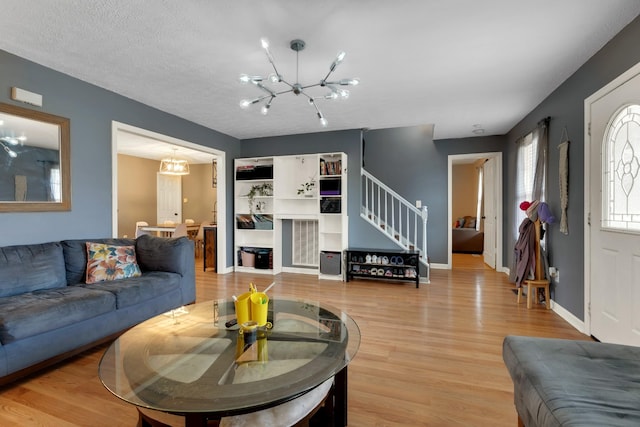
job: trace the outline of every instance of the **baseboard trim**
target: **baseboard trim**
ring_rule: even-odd
[[[551,309],[563,319],[572,326],[580,332],[586,335],[584,322],[560,305],[553,300],[551,300]]]
[[[430,268],[435,269],[448,269],[450,268],[448,264],[434,263],[430,263]]]
[[[318,275],[318,269],[299,268],[295,267],[282,267],[282,273],[286,273],[306,274],[311,275]]]

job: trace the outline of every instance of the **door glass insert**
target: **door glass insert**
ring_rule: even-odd
[[[606,130],[603,143],[602,158],[603,181],[602,204],[602,227],[612,229],[640,232],[640,105],[629,105],[616,112],[612,117]]]

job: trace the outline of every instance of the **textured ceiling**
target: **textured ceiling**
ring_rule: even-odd
[[[0,0],[0,48],[83,80],[240,139],[258,137],[357,128],[383,128],[433,124],[435,139],[473,136],[474,125],[479,125],[488,134],[505,134],[640,12],[640,0],[540,0],[534,1],[488,0],[319,1],[285,0],[276,1],[226,0],[192,1],[110,0],[92,1]],[[295,81],[296,55],[288,46],[293,38],[303,38],[307,47],[299,55],[299,80],[302,85],[319,82],[340,49],[348,54],[335,73],[335,78],[358,77],[362,83],[352,89],[349,100],[317,102],[329,122],[327,129],[320,128],[314,109],[302,98],[290,94],[277,97],[268,116],[262,116],[257,107],[247,111],[239,109],[239,100],[259,95],[258,88],[238,83],[240,73],[267,75],[272,70],[260,45],[261,36],[269,39],[278,69],[285,79]]]

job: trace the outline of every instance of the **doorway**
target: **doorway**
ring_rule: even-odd
[[[448,239],[448,269],[453,268],[453,234],[457,218],[454,214],[454,165],[470,165],[475,172],[477,167],[482,166],[482,185],[479,189],[477,179],[469,190],[473,200],[472,205],[467,209],[473,211],[463,216],[475,218],[479,222],[478,231],[482,231],[481,253],[472,255],[482,257],[484,263],[500,272],[505,271],[502,262],[502,226],[503,222],[502,201],[502,152],[490,152],[486,153],[474,153],[448,156],[448,222],[449,226]],[[473,252],[478,252],[478,235],[472,237]],[[476,209],[479,191],[482,196],[482,205],[480,210]]]
[[[119,181],[122,175],[118,170],[119,159],[126,167],[131,168],[131,161],[146,166],[151,165],[146,178],[149,182],[149,191],[144,192],[137,198],[125,204],[128,205],[148,204],[148,210],[154,212],[147,215],[156,222],[157,203],[156,196],[157,174],[161,159],[175,155],[184,155],[192,163],[189,176],[182,177],[199,183],[193,190],[190,184],[180,198],[185,207],[185,219],[189,217],[189,212],[207,212],[192,219],[202,222],[217,222],[217,245],[220,250],[216,250],[217,266],[226,266],[226,234],[225,153],[221,151],[114,121],[112,127],[112,237],[121,237],[124,225],[118,224],[123,216],[119,208],[126,209],[126,206],[120,206],[122,198],[121,191],[126,193],[128,187],[141,186],[140,182],[128,182],[123,186]],[[210,200],[206,206],[200,206],[205,199]],[[217,272],[222,272],[225,268],[219,268]],[[209,179],[204,178],[208,172]],[[120,157],[119,154],[127,154]],[[208,196],[202,196],[206,192]]]

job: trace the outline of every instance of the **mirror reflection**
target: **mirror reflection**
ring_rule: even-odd
[[[0,104],[0,211],[27,211],[70,210],[69,180],[69,119],[6,104]]]

